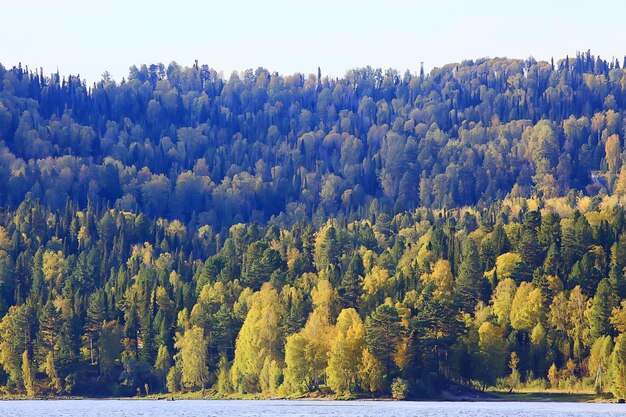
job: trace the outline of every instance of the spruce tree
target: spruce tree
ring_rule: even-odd
[[[611,316],[613,308],[616,306],[616,299],[608,279],[604,279],[599,283],[587,314],[590,328],[590,335],[593,340],[603,336],[612,334],[612,328],[609,320]]]
[[[342,300],[342,305],[346,308],[356,308],[358,300],[362,291],[361,280],[364,274],[364,269],[361,257],[358,252],[354,252],[347,269],[341,279],[341,282],[338,288],[339,294]]]
[[[393,355],[397,345],[404,335],[405,329],[401,324],[401,320],[396,309],[386,304],[381,304],[372,314],[368,316],[365,322],[365,338],[368,350],[383,364],[385,370],[385,374],[388,378],[393,364]]]
[[[465,312],[473,312],[477,302],[482,299],[486,292],[487,283],[480,267],[480,261],[477,246],[473,239],[469,238],[465,240],[462,255],[462,259],[455,285],[454,293],[455,297],[455,301]]]

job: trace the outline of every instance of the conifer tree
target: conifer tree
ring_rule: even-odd
[[[398,344],[403,336],[405,329],[402,327],[400,318],[396,309],[386,304],[382,304],[376,308],[374,312],[368,316],[365,322],[365,339],[367,344],[367,348],[384,367],[385,378],[388,378],[393,364],[393,355]]]
[[[591,304],[587,312],[589,323],[591,340],[595,340],[605,335],[610,335],[612,334],[610,322],[611,313],[616,304],[615,296],[613,294],[613,289],[606,278],[599,283],[595,294],[591,301]]]
[[[455,302],[467,312],[471,312],[487,290],[484,276],[480,267],[480,261],[477,246],[471,238],[466,240],[463,250],[461,263],[458,276],[455,283]]]

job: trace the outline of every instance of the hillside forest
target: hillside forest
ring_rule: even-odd
[[[434,397],[453,384],[481,389],[591,390],[626,398],[626,62],[602,59],[587,52],[549,62],[502,58],[467,60],[424,72],[357,68],[336,79],[322,73],[283,75],[261,68],[224,75],[205,65],[154,64],[131,67],[127,78],[116,81],[107,73],[90,86],[81,78],[24,67],[0,68],[0,393],[6,396],[140,396],[158,393],[270,397],[321,395],[414,398]]]

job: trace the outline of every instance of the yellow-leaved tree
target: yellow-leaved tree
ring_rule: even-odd
[[[594,377],[595,382],[594,384],[597,393],[605,392],[605,389],[610,381],[609,374],[609,368],[612,350],[613,350],[613,341],[611,336],[606,335],[597,339],[594,343],[591,349],[588,364],[589,377]]]
[[[339,315],[336,326],[337,333],[332,345],[327,369],[328,385],[335,393],[339,394],[356,392],[357,388],[358,372],[362,365],[362,354],[365,343],[365,329],[364,324],[357,312],[352,308],[347,309],[343,309]]]
[[[265,283],[260,290],[253,295],[250,303],[249,310],[236,341],[235,356],[231,370],[231,382],[234,389],[241,393],[253,393],[261,390],[259,377],[266,359],[281,361],[281,356],[282,339],[279,327],[281,318],[283,313],[278,294],[271,284]]]
[[[609,171],[613,174],[617,173],[621,166],[621,145],[619,136],[617,134],[613,134],[607,138],[605,146],[605,157]]]
[[[494,291],[492,298],[493,311],[497,317],[499,324],[506,325],[510,323],[510,316],[512,303],[515,296],[517,287],[515,281],[510,277],[499,282]]]
[[[614,185],[614,191],[616,194],[623,195],[621,196],[626,195],[626,166],[622,166],[620,170],[620,172],[616,182]]]
[[[610,369],[611,381],[611,390],[617,398],[626,398],[626,333],[621,333],[615,340],[615,345],[611,357]]]
[[[522,261],[520,255],[514,252],[507,252],[497,257],[496,262],[496,268],[495,268],[498,280],[501,281],[510,278],[514,278],[515,272],[518,266]]]
[[[586,315],[586,311],[588,303],[588,298],[582,291],[581,287],[578,285],[571,290],[567,304],[568,312],[569,310],[568,321],[568,335],[573,343],[573,357],[576,359],[580,359],[583,354],[585,346],[587,346],[590,333],[588,321]]]
[[[33,364],[27,349],[22,354],[22,368],[23,382],[25,389],[27,397],[33,397],[36,395],[35,376],[35,369],[33,368]]]
[[[450,261],[441,259],[436,261],[432,268],[432,272],[424,274],[421,278],[425,286],[432,281],[435,285],[435,290],[432,295],[439,299],[449,299],[452,297],[454,286],[454,279],[452,273]]]
[[[522,282],[519,286],[516,292],[511,305],[510,319],[511,325],[515,330],[522,330],[531,331],[540,321],[544,313],[544,298],[540,289],[534,287],[533,283]]]
[[[285,365],[283,390],[288,393],[302,393],[316,389],[325,379],[325,373],[328,363],[328,357],[335,332],[335,328],[331,322],[331,312],[338,296],[330,283],[326,280],[321,280],[312,292],[313,303],[315,308],[309,317],[305,326],[301,331],[288,337],[285,347]]]
[[[381,361],[377,358],[366,348],[362,351],[362,366],[358,373],[360,387],[365,391],[372,393],[383,391],[386,376],[385,373],[385,367]]]
[[[194,326],[186,330],[183,336],[176,341],[175,347],[179,349],[178,357],[181,363],[181,384],[183,388],[192,389],[199,389],[204,388],[209,379],[209,372],[207,364],[207,343],[202,327]]]
[[[505,363],[506,356],[505,345],[502,328],[487,321],[478,328],[479,338],[478,344],[480,357],[482,364],[481,368],[483,387],[485,388],[490,384],[494,384],[498,376],[502,375]]]

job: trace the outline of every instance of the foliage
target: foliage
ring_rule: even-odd
[[[480,386],[590,388],[624,397],[626,311],[626,155],[623,142],[626,74],[620,64],[583,53],[553,63],[511,59],[466,60],[419,75],[367,68],[351,70],[343,78],[276,74],[260,68],[222,78],[207,66],[182,67],[177,64],[134,67],[120,83],[105,78],[89,89],[79,77],[46,76],[21,67],[0,69],[0,382],[4,393],[25,395],[130,395],[212,389],[224,396],[232,393],[270,396],[330,392],[340,395],[432,394],[452,383]]]
[[[403,400],[407,398],[409,388],[409,384],[406,380],[399,378],[395,378],[391,385],[391,390],[392,398],[399,400]]]

